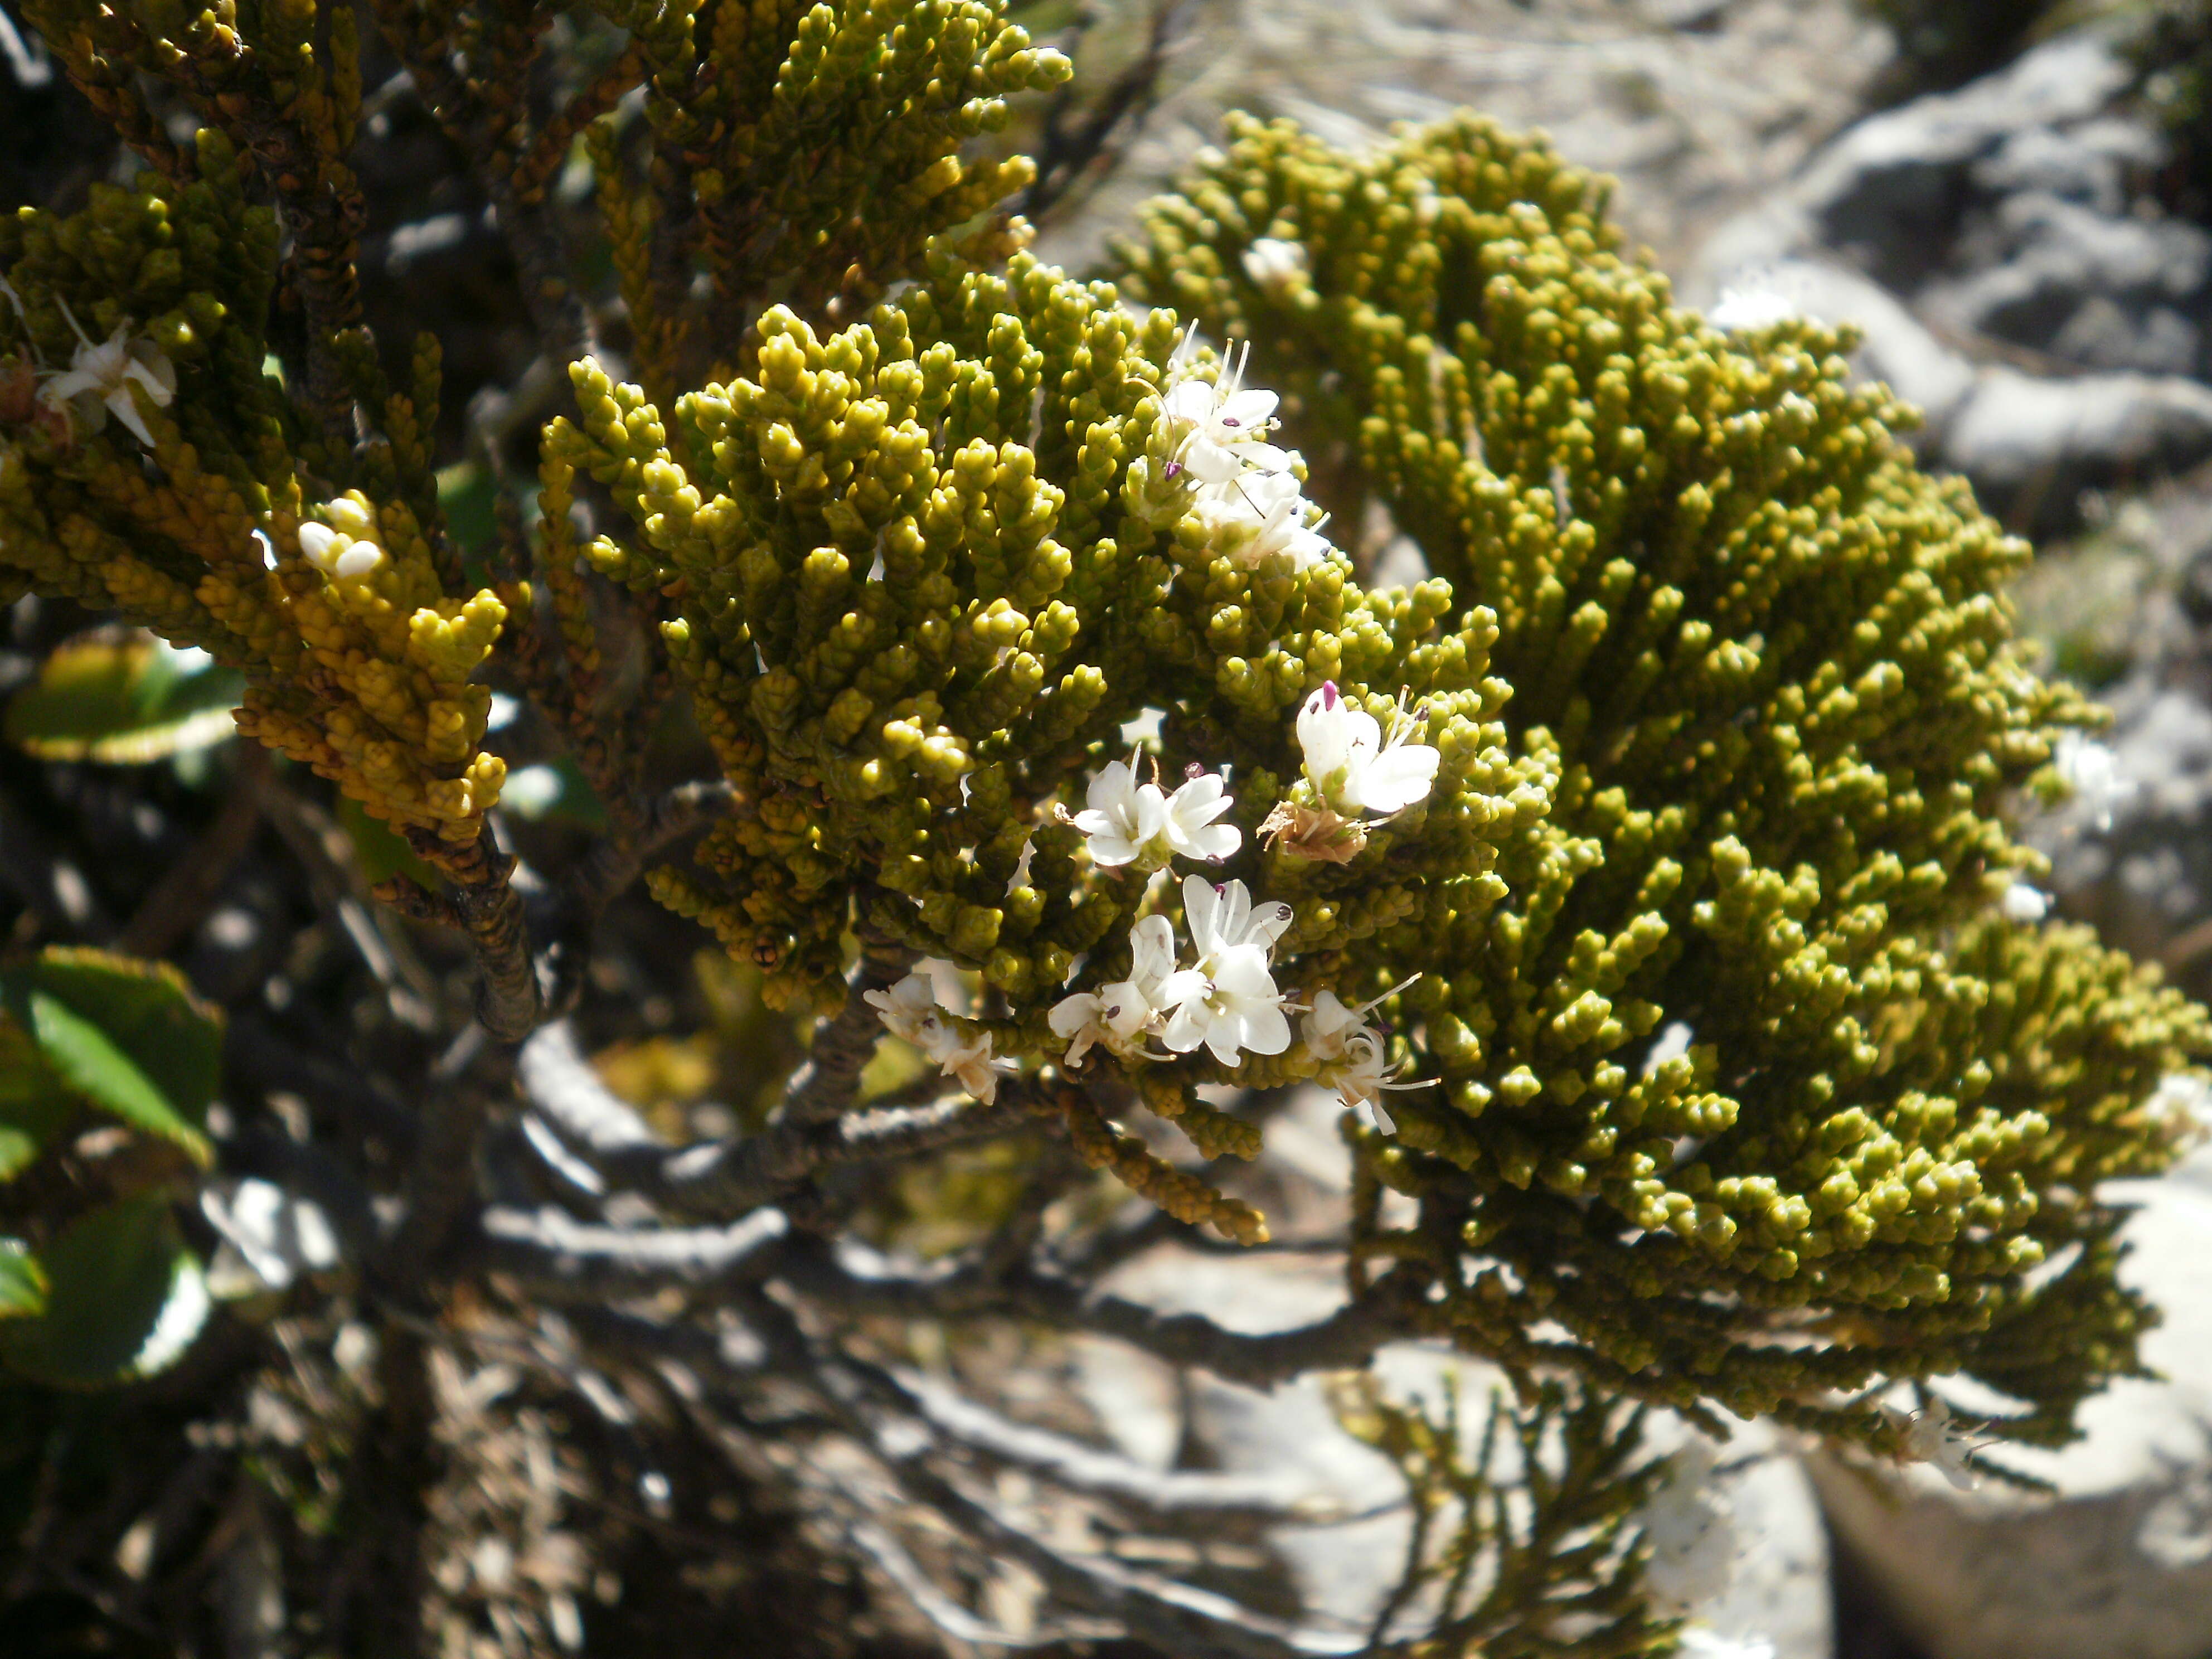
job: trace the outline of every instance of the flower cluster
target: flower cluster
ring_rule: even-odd
[[[1347,1007],[1332,989],[1316,992],[1301,1023],[1301,1037],[1307,1053],[1320,1063],[1319,1078],[1338,1090],[1344,1106],[1394,1135],[1397,1127],[1382,1101],[1384,1091],[1433,1086],[1434,1079],[1398,1081],[1410,1064],[1410,1056],[1393,1064],[1386,1061],[1386,1034],[1367,1018],[1381,1003],[1407,989],[1420,976],[1416,975],[1365,1003]]]
[[[369,504],[359,491],[350,491],[324,504],[320,510],[325,521],[303,520],[298,529],[298,541],[303,557],[331,580],[358,579],[372,574],[385,561],[385,551],[374,538],[375,520]]]
[[[993,1035],[987,1030],[966,1031],[957,1023],[948,1022],[932,975],[921,969],[908,973],[886,990],[865,993],[864,1000],[877,1010],[884,1026],[892,1035],[911,1044],[979,1101],[993,1103],[1000,1077],[1012,1070],[1009,1063],[994,1056]]]
[[[1300,791],[1279,803],[1261,826],[1261,836],[1294,857],[1334,862],[1346,862],[1365,847],[1370,829],[1425,800],[1432,788],[1442,756],[1432,745],[1408,741],[1420,714],[1395,708],[1387,733],[1373,716],[1346,700],[1332,680],[1305,700],[1295,727],[1303,755],[1304,781]]]
[[[1092,861],[1103,867],[1133,866],[1144,872],[1164,867],[1174,854],[1218,862],[1237,851],[1243,834],[1236,826],[1216,823],[1234,805],[1220,775],[1195,768],[1170,797],[1154,781],[1139,783],[1134,756],[1127,762],[1110,763],[1089,783],[1086,810],[1068,820],[1086,836]]]
[[[1299,479],[1303,458],[1267,441],[1275,425],[1276,393],[1243,386],[1249,345],[1225,358],[1214,381],[1196,374],[1196,331],[1186,329],[1168,363],[1160,431],[1171,453],[1161,471],[1171,488],[1161,513],[1167,519],[1187,508],[1201,528],[1208,544],[1250,570],[1280,555],[1294,572],[1309,569],[1327,560],[1331,545],[1320,532],[1327,519],[1305,499]]]
[[[1972,1491],[1978,1485],[1978,1478],[1970,1456],[1985,1443],[1973,1439],[1957,1422],[1947,1401],[1932,1395],[1924,1408],[1903,1415],[1899,1425],[1903,1430],[1905,1462],[1929,1464],[1956,1490]]]
[[[1182,884],[1185,915],[1198,956],[1194,966],[1179,969],[1173,923],[1158,914],[1141,918],[1129,932],[1130,969],[1126,978],[1061,999],[1048,1018],[1072,1066],[1098,1045],[1123,1060],[1166,1058],[1206,1048],[1224,1066],[1237,1065],[1243,1054],[1279,1055],[1290,1048],[1289,1004],[1274,982],[1269,952],[1294,919],[1289,904],[1255,905],[1241,879],[1215,886],[1194,875]],[[1346,860],[1365,841],[1360,814],[1387,819],[1428,798],[1442,757],[1434,747],[1408,741],[1413,722],[1401,709],[1387,736],[1374,718],[1346,702],[1332,680],[1308,698],[1296,722],[1307,788],[1323,805],[1319,810],[1279,801],[1267,821],[1279,830],[1304,816],[1306,839],[1291,834],[1292,848],[1327,845],[1310,856]],[[1218,821],[1234,807],[1222,774],[1194,765],[1173,795],[1139,778],[1137,757],[1106,765],[1088,784],[1086,811],[1064,819],[1084,834],[1092,862],[1103,868],[1164,869],[1175,855],[1218,862],[1239,849],[1243,832]],[[1426,1085],[1395,1081],[1409,1062],[1388,1063],[1383,1033],[1366,1023],[1367,1015],[1409,981],[1355,1009],[1323,989],[1304,1014],[1304,1047],[1347,1106],[1395,1133],[1382,1100],[1385,1091]],[[1264,428],[1273,397],[1236,390],[1217,400],[1231,434]],[[1231,442],[1199,423],[1184,443],[1200,466],[1226,472]],[[1262,483],[1287,476],[1260,473]],[[1155,1037],[1167,1054],[1146,1046]]]
[[[1274,982],[1269,952],[1293,920],[1291,906],[1278,902],[1255,906],[1245,884],[1236,879],[1217,886],[1194,874],[1182,883],[1184,913],[1197,957],[1193,967],[1176,969],[1176,943],[1171,921],[1158,914],[1141,919],[1130,932],[1132,971],[1127,979],[1061,1000],[1049,1014],[1050,1027],[1067,1043],[1066,1061],[1075,1064],[1095,1042],[1125,1058],[1143,1054],[1143,1039],[1155,1036],[1173,1055],[1206,1048],[1224,1066],[1236,1066],[1245,1051],[1269,1056],[1284,1053],[1291,1042],[1285,999]]]

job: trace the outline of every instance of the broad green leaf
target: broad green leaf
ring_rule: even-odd
[[[60,1386],[94,1387],[149,1375],[175,1362],[199,1333],[210,1306],[200,1265],[182,1241],[166,1200],[143,1195],[102,1206],[73,1222],[40,1256],[49,1285],[45,1313],[0,1323],[0,1359],[33,1380]]]
[[[29,1030],[4,1008],[0,1008],[0,1182],[11,1178],[36,1158],[46,1141],[67,1121],[79,1103],[44,1058]]]
[[[3,977],[45,993],[100,1029],[128,1057],[179,1116],[198,1130],[219,1086],[223,1027],[221,1010],[192,996],[179,972],[167,964],[86,948],[49,947],[23,970]]]
[[[0,1183],[9,1180],[36,1158],[43,1143],[43,1137],[34,1137],[27,1131],[0,1122]]]
[[[386,824],[370,816],[360,804],[348,798],[339,800],[336,815],[352,842],[363,878],[374,885],[397,875],[404,875],[431,891],[441,890],[443,878]]]
[[[464,461],[440,471],[436,478],[439,502],[446,519],[447,532],[455,545],[471,554],[489,545],[496,532],[497,489],[489,469],[472,461]]]
[[[8,705],[3,728],[8,740],[42,758],[141,765],[210,746],[235,735],[230,712],[242,694],[243,680],[196,650],[177,650],[143,633],[115,637],[105,633],[64,643],[47,656],[36,682],[16,693]]]
[[[46,991],[32,990],[27,997],[31,1023],[45,1057],[65,1083],[94,1103],[137,1127],[181,1146],[203,1166],[211,1161],[211,1150],[202,1133],[183,1117],[133,1060],[96,1025]]]
[[[37,1258],[21,1240],[0,1236],[0,1319],[39,1315],[46,1310],[48,1287],[47,1279]]]

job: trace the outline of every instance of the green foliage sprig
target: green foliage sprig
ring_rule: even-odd
[[[2012,1432],[2062,1435],[2075,1401],[2127,1351],[2141,1314],[2100,1280],[2108,1218],[2091,1195],[2097,1180],[2159,1167],[2166,1145],[2141,1106],[2164,1073],[2205,1043],[2203,1014],[2071,928],[2025,929],[1988,915],[1991,891],[2037,864],[2003,830],[2004,802],[2041,776],[2057,730],[2092,718],[2076,696],[2029,674],[1999,586],[2027,556],[1949,485],[1922,476],[1887,434],[1907,413],[1847,380],[1843,337],[1802,322],[1731,339],[1672,306],[1665,279],[1620,257],[1595,182],[1536,146],[1466,119],[1355,162],[1291,128],[1248,123],[1187,195],[1161,202],[1129,258],[1141,289],[1252,343],[1253,361],[1302,410],[1291,428],[1341,445],[1342,500],[1384,506],[1465,606],[1494,611],[1513,739],[1557,777],[1544,818],[1501,852],[1507,898],[1486,917],[1381,936],[1377,975],[1425,975],[1404,1000],[1445,1089],[1406,1100],[1382,1178],[1423,1199],[1424,1226],[1374,1248],[1433,1253],[1462,1340],[1529,1364],[1571,1358],[1610,1385],[1838,1426],[1866,1420],[1834,1403],[1885,1372],[1977,1371],[2025,1404]],[[2071,1263],[2031,1287],[2029,1268]]]

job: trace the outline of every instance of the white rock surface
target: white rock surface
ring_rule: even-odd
[[[1978,370],[1964,356],[1942,343],[1894,295],[1862,274],[1811,258],[1790,258],[1754,265],[1730,274],[1727,286],[1733,290],[1773,294],[1806,317],[1832,325],[1849,324],[1858,329],[1863,340],[1853,360],[1854,370],[1863,380],[1885,381],[1899,398],[1920,410],[1931,426],[1940,427],[1975,388]]]
[[[2166,1322],[2144,1340],[2143,1358],[2166,1379],[2120,1381],[2087,1404],[2081,1417],[2085,1438],[2057,1453],[2005,1448],[1984,1457],[2053,1483],[2056,1497],[2039,1498],[1986,1480],[1972,1493],[1958,1493],[1926,1468],[1873,1475],[1822,1456],[1809,1465],[1832,1523],[1865,1566],[1901,1626],[1933,1659],[2201,1659],[2212,1650],[2212,1154],[2201,1153],[2163,1182],[2116,1183],[2116,1193],[2142,1205],[2125,1230],[2133,1248],[2122,1275],[2163,1310]]]
[[[1296,1473],[1300,1486],[1334,1497],[1347,1519],[1273,1528],[1267,1541],[1287,1565],[1307,1613],[1326,1623],[1364,1629],[1375,1617],[1401,1575],[1411,1523],[1395,1468],[1338,1425],[1326,1378],[1310,1376],[1263,1392],[1194,1371],[1178,1382],[1168,1368],[1100,1344],[1077,1351],[1079,1386],[1112,1438],[1132,1455],[1158,1458],[1188,1436],[1220,1468],[1236,1472]],[[1831,1659],[1832,1646],[1826,1534],[1805,1474],[1770,1430],[1747,1425],[1725,1450],[1720,1487],[1735,1518],[1741,1555],[1730,1587],[1692,1616],[1717,1639],[1772,1645],[1776,1659]],[[1113,1291],[1170,1311],[1203,1310],[1224,1324],[1250,1331],[1286,1328],[1326,1317],[1345,1301],[1340,1259],[1310,1255],[1230,1256],[1162,1249],[1124,1266],[1109,1283]],[[1488,1367],[1429,1345],[1399,1344],[1377,1355],[1374,1370],[1392,1398],[1439,1403],[1447,1378],[1456,1387],[1471,1427],[1498,1377]],[[1188,1417],[1177,1421],[1168,1403],[1180,1388]]]
[[[1953,411],[1941,434],[1942,458],[1981,486],[2009,492],[2033,486],[2056,494],[2080,487],[2092,472],[2186,467],[2212,453],[2212,389],[2191,379],[2129,374],[2044,378],[2001,366],[1982,370],[1970,395]]]
[[[2130,72],[2108,44],[2095,35],[2078,33],[2061,37],[2026,54],[2007,69],[1949,94],[1933,94],[1862,120],[1821,151],[1792,182],[1715,233],[1700,256],[1699,268],[1716,285],[1733,271],[1817,247],[1888,242],[1905,226],[1926,218],[1948,233],[1956,212],[1956,179],[1975,164],[2002,154],[2016,135],[2082,122],[2098,115],[2127,83]]]

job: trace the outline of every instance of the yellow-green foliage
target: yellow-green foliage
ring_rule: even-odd
[[[1888,434],[1905,412],[1847,380],[1844,338],[1806,322],[1731,339],[1673,305],[1665,279],[1620,255],[1592,179],[1470,118],[1356,161],[1286,126],[1243,123],[1185,196],[1157,203],[1128,260],[1138,290],[1252,346],[1252,376],[1293,398],[1292,433],[1318,455],[1340,447],[1340,510],[1381,502],[1453,591],[1443,625],[1496,617],[1490,670],[1513,688],[1502,714],[1516,752],[1556,780],[1548,811],[1501,848],[1503,902],[1471,911],[1432,894],[1359,953],[1373,988],[1425,972],[1397,1004],[1419,1066],[1443,1087],[1393,1101],[1402,1142],[1369,1144],[1382,1180],[1422,1200],[1417,1230],[1369,1235],[1376,1253],[1429,1261],[1446,1293],[1436,1322],[1470,1347],[1522,1363],[1562,1359],[1635,1392],[1814,1419],[1879,1376],[1972,1371],[2023,1403],[2020,1436],[2061,1435],[2075,1398],[2130,1358],[2142,1311],[2114,1290],[2097,1181],[2161,1167],[2168,1143],[2143,1104],[2166,1071],[2206,1048],[2204,1014],[2076,929],[1996,921],[1990,896],[2035,860],[2006,836],[2001,809],[2048,762],[2055,728],[2089,718],[2077,697],[2030,674],[1999,586],[2027,556],[1952,484],[1924,477]],[[1687,1051],[1653,1066],[1655,1042],[1676,1021]]]
[[[1006,126],[1009,96],[1060,85],[1070,66],[1058,52],[1036,49],[994,0],[732,0],[702,21],[680,1],[659,9],[610,5],[608,15],[636,32],[650,73],[644,115],[654,138],[648,192],[636,195],[618,174],[611,124],[602,123],[592,146],[604,209],[649,386],[696,361],[725,364],[766,299],[784,301],[813,319],[861,307],[916,267],[928,238],[981,215],[1033,176],[1029,158],[963,155],[972,142]],[[656,270],[647,244],[656,218],[685,217],[684,252]],[[704,319],[690,314],[688,277],[696,263],[710,278],[714,301]]]
[[[2057,1437],[2083,1390],[2130,1364],[2142,1310],[2116,1289],[2101,1179],[2158,1168],[2169,1139],[2147,1103],[2164,1074],[2209,1047],[2203,1015],[2079,933],[1996,921],[1995,896],[2033,864],[2002,819],[2087,706],[2027,672],[1999,587],[2027,555],[1890,438],[1904,411],[1847,381],[1841,337],[1805,323],[1730,338],[1673,306],[1664,280],[1620,256],[1595,184],[1533,144],[1462,120],[1356,161],[1287,128],[1245,125],[1127,256],[1147,314],[1020,253],[1023,228],[982,213],[1027,167],[963,157],[1018,94],[1066,74],[988,0],[607,7],[630,43],[603,82],[534,126],[519,13],[392,11],[386,33],[424,74],[465,53],[479,85],[425,93],[446,114],[475,99],[480,170],[529,258],[526,297],[556,344],[592,330],[538,206],[574,135],[642,78],[647,147],[636,185],[617,116],[590,136],[642,389],[575,362],[575,412],[545,430],[538,552],[562,653],[514,641],[516,676],[569,712],[581,764],[628,790],[580,561],[644,598],[738,802],[657,893],[763,969],[769,996],[841,1006],[854,936],[971,969],[982,1000],[934,1028],[947,1074],[989,1094],[994,1061],[1085,1085],[1033,1088],[1089,1157],[1186,1216],[1256,1239],[1261,1220],[1107,1121],[1127,1103],[1176,1122],[1206,1157],[1253,1152],[1252,1126],[1194,1091],[1346,1078],[1303,1034],[1273,1057],[1104,1044],[1078,1064],[1050,1011],[1133,974],[1132,923],[1146,912],[1191,936],[1182,887],[1097,861],[1068,818],[1135,717],[1159,713],[1158,766],[1226,775],[1241,847],[1213,877],[1291,908],[1267,966],[1297,1001],[1382,1000],[1397,1133],[1358,1129],[1359,1277],[1395,1261],[1411,1322],[1520,1368],[1571,1366],[1605,1391],[1780,1414],[1887,1443],[1899,1432],[1852,1392],[1889,1377],[1971,1370],[2021,1402],[2010,1433]],[[189,26],[49,2],[42,15],[70,71],[168,175],[0,228],[0,580],[112,609],[246,673],[246,729],[319,770],[459,872],[501,784],[476,676],[530,589],[466,590],[432,487],[435,348],[394,394],[351,318],[357,62],[343,8],[319,46],[310,9],[220,8]],[[1200,504],[1168,389],[1223,373],[1206,354],[1172,360],[1181,317],[1250,347],[1249,380],[1285,394],[1299,480],[1349,536],[1382,507],[1427,561],[1413,586],[1369,590],[1343,552],[1267,551]],[[1439,757],[1433,787],[1405,810],[1347,828],[1304,777],[1295,717],[1322,685]],[[216,130],[252,119],[256,185],[215,130],[179,155],[130,89],[134,74],[167,77]],[[296,398],[267,367],[278,236],[281,208],[310,331]],[[579,471],[620,509],[579,546]],[[1385,1184],[1419,1200],[1417,1226],[1382,1226]],[[113,396],[45,397],[102,363]]]
[[[758,374],[682,398],[672,422],[588,363],[574,374],[585,426],[557,422],[547,434],[547,520],[558,523],[572,468],[587,468],[633,516],[638,535],[591,548],[600,570],[678,601],[665,638],[727,771],[756,808],[709,836],[704,878],[661,872],[658,891],[796,988],[837,997],[848,901],[888,936],[972,966],[1014,1001],[1000,1052],[1036,1048],[1051,997],[1083,952],[1122,950],[1142,886],[1077,858],[1081,839],[1050,811],[1073,800],[1122,723],[1149,706],[1165,710],[1162,765],[1238,763],[1238,818],[1249,838],[1299,763],[1291,722],[1300,699],[1323,681],[1420,695],[1445,769],[1430,806],[1378,831],[1348,884],[1319,884],[1286,860],[1273,867],[1282,896],[1305,895],[1291,946],[1318,963],[1431,896],[1475,914],[1504,890],[1488,872],[1498,842],[1543,810],[1543,763],[1508,759],[1494,711],[1508,694],[1485,670],[1493,626],[1485,614],[1443,629],[1444,587],[1361,594],[1340,558],[1301,574],[1216,557],[1189,529],[1161,536],[1123,501],[1128,461],[1164,447],[1156,390],[1175,331],[1165,315],[1137,323],[1103,286],[1084,286],[1018,255],[1002,277],[940,257],[932,279],[827,339],[781,309],[762,319]],[[1035,849],[1025,882],[1010,886],[1025,842]]]
[[[27,210],[0,227],[0,377],[23,390],[0,414],[0,575],[122,615],[245,672],[250,683],[239,718],[244,730],[338,783],[380,818],[452,848],[473,843],[502,781],[502,763],[479,751],[489,694],[470,682],[498,636],[507,607],[493,592],[462,592],[437,517],[426,428],[434,420],[438,354],[427,337],[417,354],[412,396],[384,389],[364,338],[342,337],[335,352],[384,434],[348,454],[307,429],[266,363],[264,329],[277,268],[278,226],[268,208],[248,205],[228,141],[204,131],[190,183],[173,184],[149,173],[131,187],[96,186],[84,210],[67,217]],[[166,364],[176,384],[166,407],[143,386],[124,385],[154,441],[148,447],[89,397],[62,409],[39,392],[111,339]],[[302,524],[312,546],[330,543],[319,564],[302,553]]]

